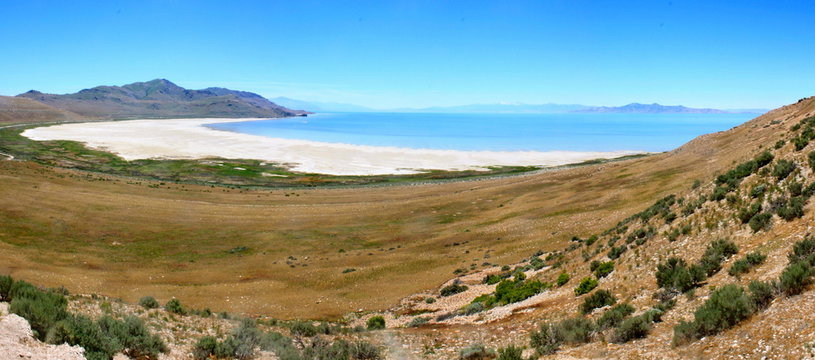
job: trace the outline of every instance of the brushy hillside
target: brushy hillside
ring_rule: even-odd
[[[209,88],[201,90],[193,90],[185,89],[165,79],[157,79],[146,82],[138,82],[122,86],[101,86],[82,90],[76,93],[63,95],[47,94],[32,90],[17,96],[30,99],[84,116],[110,119],[188,117],[227,117],[231,118],[250,117],[265,117],[272,118],[301,115],[307,112],[297,110],[293,110],[277,105],[257,94],[220,88]]]

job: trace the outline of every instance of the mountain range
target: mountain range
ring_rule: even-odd
[[[693,113],[704,114],[729,113],[764,113],[768,109],[727,109],[693,108],[680,105],[670,105],[633,103],[618,107],[602,106],[593,106],[577,104],[564,104],[548,103],[540,104],[506,103],[472,104],[452,106],[442,106],[418,108],[408,108],[376,109],[358,105],[342,103],[320,102],[314,102],[283,97],[278,97],[271,100],[284,106],[318,112],[410,112],[433,113],[521,113],[538,114],[571,113]]]
[[[255,93],[212,87],[200,90],[185,89],[165,79],[156,79],[145,82],[138,82],[122,86],[99,86],[74,93],[61,95],[44,93],[32,90],[17,96],[31,99],[62,110],[66,110],[84,117],[121,119],[126,118],[206,117],[267,117],[271,118],[306,115],[308,111],[294,110],[278,105]]]

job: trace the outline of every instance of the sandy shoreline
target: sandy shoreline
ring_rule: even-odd
[[[554,151],[547,152],[527,151],[471,151],[416,149],[345,144],[274,138],[216,130],[202,126],[210,123],[240,122],[259,119],[227,119],[208,118],[204,119],[183,119],[137,120],[67,124],[35,128],[24,131],[23,135],[34,140],[71,140],[85,143],[89,147],[112,152],[128,160],[154,158],[177,159],[190,159],[211,157],[253,159],[289,164],[292,171],[338,175],[370,175],[415,173],[423,169],[454,170],[476,169],[496,165],[516,166],[531,165],[554,166],[601,158],[610,158],[639,153],[642,151],[589,152]]]

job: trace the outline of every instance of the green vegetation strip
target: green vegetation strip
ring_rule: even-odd
[[[575,164],[553,167],[527,166],[493,166],[484,171],[473,170],[455,171],[431,170],[417,174],[399,175],[344,176],[293,172],[283,165],[250,159],[230,159],[216,158],[184,160],[150,159],[128,161],[108,152],[89,149],[79,142],[59,140],[51,141],[35,141],[21,135],[22,131],[43,125],[18,124],[0,128],[0,153],[6,153],[20,160],[27,160],[54,167],[67,168],[126,177],[168,182],[249,187],[299,188],[318,187],[390,185],[488,179],[492,178],[524,174],[638,158],[646,155],[634,155],[613,159],[598,159]]]

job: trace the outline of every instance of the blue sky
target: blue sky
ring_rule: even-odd
[[[189,88],[220,86],[256,92],[268,97],[283,96],[310,100],[354,103],[378,108],[409,107],[507,102],[619,105],[635,101],[717,108],[776,107],[815,94],[815,1],[606,1],[596,0],[532,1],[172,1],[69,1],[5,0],[0,3],[0,95],[14,95],[31,89],[62,94],[101,84],[117,85],[163,77]]]

